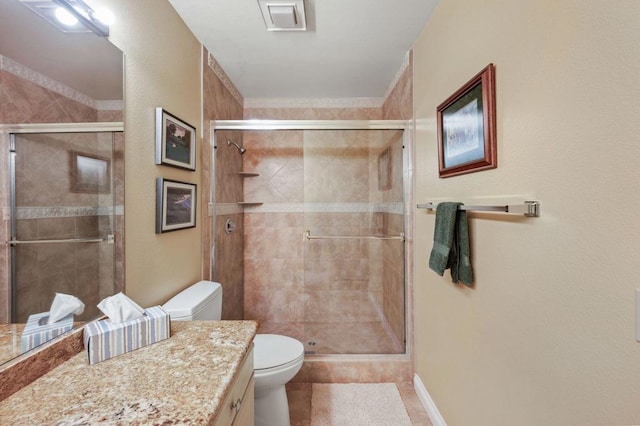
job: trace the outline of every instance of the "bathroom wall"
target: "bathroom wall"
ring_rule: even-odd
[[[87,96],[57,82],[6,57],[0,56],[0,124],[92,122],[101,121],[120,121],[123,113],[117,110],[99,110]],[[86,303],[92,304],[101,294],[114,292],[112,269],[107,277],[103,270],[97,281],[92,278],[96,285],[75,287],[75,282],[84,282],[83,275],[73,274],[74,268],[69,268],[65,288],[56,288],[52,285],[47,286],[49,291],[38,291],[36,280],[28,282],[36,285],[22,289],[18,316],[25,321],[28,314],[47,310],[53,297],[52,291],[68,292],[83,296]],[[101,216],[71,216],[52,218],[51,213],[39,209],[39,214],[29,213],[29,219],[20,220],[19,226],[36,229],[38,225],[50,238],[67,236],[68,228],[63,223],[86,223],[101,220]],[[9,247],[3,244],[0,248],[0,323],[10,322],[10,282]],[[9,179],[8,168],[4,167],[0,171],[0,208],[2,224],[0,228],[0,242],[9,239],[10,233],[9,210]],[[116,136],[116,153],[114,158],[115,198],[116,205],[123,206],[123,190],[122,153],[121,136]],[[69,176],[67,156],[54,167],[30,168],[28,173],[33,182],[51,182],[50,172],[54,171],[64,176]],[[0,162],[8,164],[8,138],[0,138]],[[71,250],[54,250],[54,252],[72,254],[54,262],[61,265],[70,262],[75,263],[75,248]],[[98,256],[93,257],[93,263],[87,263],[92,256],[82,255],[85,274],[91,268],[98,270]],[[115,274],[118,278],[115,289],[123,288],[122,262],[118,262],[119,268]],[[29,274],[46,277],[47,271],[38,272],[38,266],[35,262],[28,268]],[[122,235],[123,220],[121,211],[117,210],[118,217],[115,231],[117,235]],[[116,258],[123,259],[122,240],[116,246]],[[40,250],[33,247],[27,249],[23,247],[23,252],[48,251],[51,247]],[[40,253],[40,266],[49,264],[44,253]],[[89,318],[92,314],[89,308],[85,317]],[[64,204],[77,205],[79,200]],[[103,255],[115,256],[110,250]],[[42,159],[42,164],[52,159]]]
[[[215,210],[209,219],[207,205],[202,217],[208,217],[203,222],[203,276],[211,278],[223,286],[223,296],[222,319],[243,319],[244,294],[243,261],[243,224],[242,207],[237,204],[243,197],[243,180],[237,172],[242,171],[242,157],[236,148],[227,146],[226,142],[227,138],[242,145],[242,132],[218,131],[214,165],[212,163],[210,121],[218,119],[242,119],[243,111],[243,99],[241,95],[212,55],[204,49],[203,66],[203,115],[205,122],[202,156],[203,168],[203,195],[211,192],[209,176],[214,173],[214,190]],[[236,226],[236,230],[231,233],[225,233],[225,221],[231,219]],[[212,246],[216,246],[211,257]]]
[[[533,199],[541,201],[541,217],[527,218],[501,214],[472,213],[470,221],[475,287],[470,289],[452,284],[448,272],[441,278],[426,266],[432,243],[434,214],[423,210],[416,211],[416,371],[448,425],[618,425],[639,423],[640,344],[635,340],[635,294],[640,244],[638,181],[640,150],[638,141],[640,45],[640,3],[634,0],[606,1],[550,1],[442,0],[414,46],[414,100],[416,115],[416,202],[458,200],[471,204],[490,204]],[[438,178],[436,107],[490,62],[496,67],[498,169],[443,179]]]
[[[201,46],[168,2],[149,0],[103,0],[104,4],[112,10],[116,19],[111,28],[110,41],[125,53],[125,167],[126,189],[125,197],[126,231],[126,293],[144,307],[159,304],[202,277],[202,209],[198,213],[195,228],[155,235],[155,181],[158,177],[198,184],[198,203],[202,208],[204,200],[200,171],[202,166],[201,157],[203,128],[201,123],[202,99],[201,93],[202,77],[202,55]],[[155,107],[162,107],[196,127],[196,138],[198,149],[196,172],[158,165],[154,163]]]

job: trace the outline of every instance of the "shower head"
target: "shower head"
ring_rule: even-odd
[[[227,140],[227,145],[230,146],[232,145],[236,147],[242,156],[246,151],[246,149],[241,147],[241,146],[237,144],[237,143],[230,140]]]

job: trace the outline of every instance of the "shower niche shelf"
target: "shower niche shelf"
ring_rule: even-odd
[[[260,174],[256,172],[242,171],[240,171],[235,173],[242,177],[255,177],[260,176]]]
[[[246,207],[259,206],[263,204],[263,202],[237,202],[238,205],[244,206]]]

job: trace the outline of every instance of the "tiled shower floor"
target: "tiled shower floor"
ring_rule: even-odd
[[[397,340],[387,325],[385,321],[369,321],[365,322],[316,322],[294,323],[279,323],[269,322],[261,323],[258,332],[287,335],[301,341],[305,346],[305,353],[310,354],[396,354],[403,353],[403,347]]]

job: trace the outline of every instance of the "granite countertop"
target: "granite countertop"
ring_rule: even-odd
[[[86,353],[82,352],[0,402],[0,417],[2,425],[47,424],[65,425],[100,424],[122,425],[155,424],[207,424],[215,417],[217,410],[230,388],[243,358],[249,350],[257,329],[257,323],[253,321],[189,321],[171,323],[171,338],[93,365],[88,364]]]

